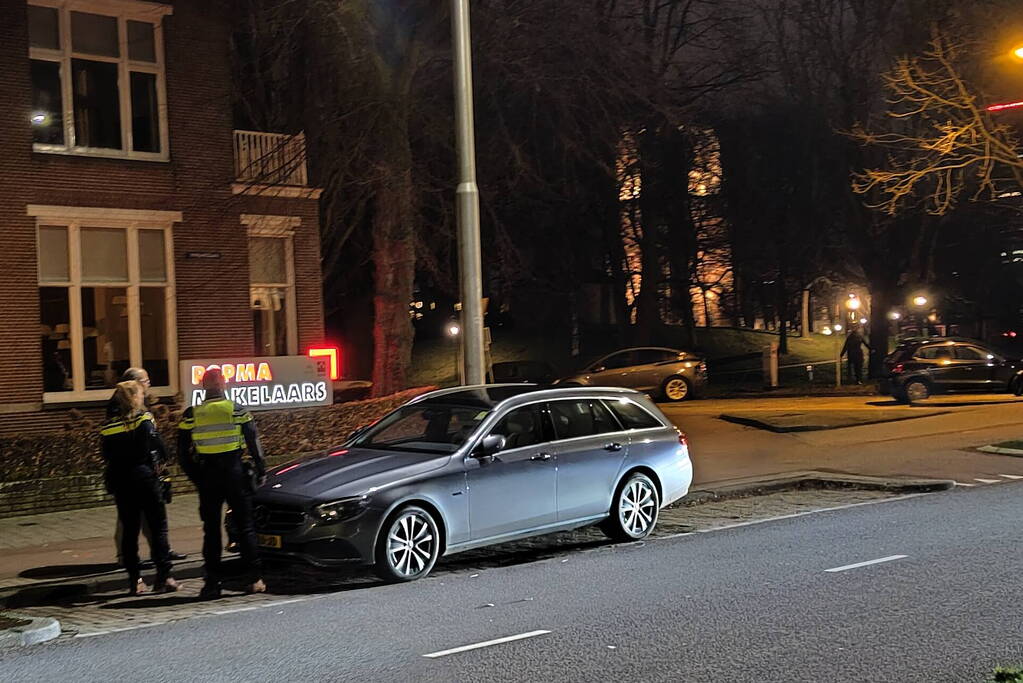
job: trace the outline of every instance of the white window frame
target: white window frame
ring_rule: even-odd
[[[143,365],[140,299],[140,289],[146,287],[163,288],[165,293],[165,305],[169,386],[152,386],[152,393],[158,396],[174,396],[178,390],[178,357],[176,295],[174,263],[173,224],[183,220],[182,212],[34,205],[28,205],[27,214],[36,218],[37,240],[39,227],[66,227],[68,231],[69,277],[68,281],[45,280],[37,274],[38,287],[67,287],[69,291],[70,336],[72,367],[72,391],[43,392],[43,403],[69,403],[108,400],[111,389],[85,389],[84,337],[81,306],[81,291],[84,286],[122,287],[127,291],[130,363],[135,368]],[[82,227],[126,229],[128,279],[125,283],[83,282],[81,271],[80,231]],[[138,241],[138,230],[163,230],[166,282],[142,282],[140,276]]]
[[[32,143],[35,152],[156,161],[170,161],[163,32],[163,17],[173,13],[172,6],[138,0],[29,0],[28,5],[58,9],[58,31],[60,46],[58,50],[30,47],[29,55],[31,60],[60,63],[61,96],[64,133],[64,144]],[[71,65],[72,58],[117,64],[122,149],[76,146]],[[133,71],[156,75],[157,105],[157,117],[160,128],[160,153],[133,151],[130,75]],[[74,52],[72,47],[70,14],[74,11],[117,17],[120,57],[110,57]],[[128,52],[127,25],[128,20],[152,23],[154,32],[155,63],[130,60]]]
[[[287,355],[298,355],[298,340],[297,301],[295,281],[294,248],[294,232],[301,224],[301,218],[292,216],[270,215],[241,214],[241,223],[247,226],[249,237],[277,238],[284,240],[286,276],[287,281],[283,283],[254,283],[250,275],[250,308],[253,294],[259,290],[284,289],[286,294]]]

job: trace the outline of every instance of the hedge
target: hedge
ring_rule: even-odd
[[[269,456],[276,457],[328,448],[341,442],[357,427],[373,421],[428,389],[418,388],[381,398],[337,404],[323,407],[254,413],[265,451]],[[43,435],[0,438],[0,483],[102,473],[103,468],[98,431],[100,425],[71,410],[64,431]],[[176,459],[176,428],[182,410],[156,404],[152,410],[172,457]]]

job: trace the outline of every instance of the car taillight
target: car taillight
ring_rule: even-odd
[[[891,368],[891,374],[900,374],[904,372],[905,368],[903,363],[898,363]]]
[[[688,447],[688,441],[686,435],[682,431],[677,429],[678,438],[680,445]]]

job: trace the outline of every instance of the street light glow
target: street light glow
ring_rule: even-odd
[[[913,302],[915,306],[921,307],[925,306],[928,302],[928,298],[922,295],[917,295],[919,296],[914,297]]]
[[[861,302],[859,298],[852,294],[850,294],[850,298],[846,301],[846,305],[850,310],[854,311],[858,310],[861,306]]]
[[[447,331],[449,335],[453,337],[458,336],[461,330],[459,325],[453,323],[448,326]]]
[[[889,313],[889,315],[890,319],[895,320],[900,320],[901,316],[901,314],[897,311],[893,311]]]
[[[834,326],[834,330],[837,331],[842,331],[843,327],[841,324],[835,324]]]
[[[1021,47],[1017,47],[1013,52],[1013,55],[1017,58],[1023,60],[1023,46],[1019,46]]]

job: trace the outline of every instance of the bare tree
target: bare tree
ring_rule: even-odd
[[[899,58],[890,72],[883,76],[889,94],[887,120],[872,128],[858,127],[852,135],[863,144],[876,146],[885,152],[885,164],[856,174],[853,189],[865,197],[870,206],[892,215],[921,206],[931,214],[947,214],[964,194],[973,199],[997,199],[1011,182],[1017,191],[1023,187],[1023,160],[1020,156],[1020,144],[1013,127],[998,119],[987,108],[990,101],[965,74],[964,54],[969,48],[965,41],[952,39],[935,28],[928,49],[920,56]]]

